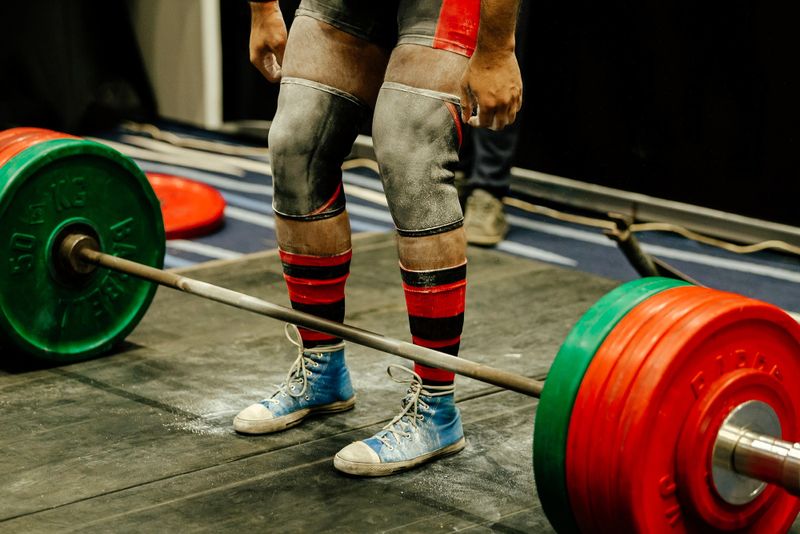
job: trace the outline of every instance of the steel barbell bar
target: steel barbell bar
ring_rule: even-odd
[[[99,251],[97,241],[91,236],[79,234],[68,234],[60,246],[62,256],[75,272],[88,274],[84,269],[99,266],[127,274],[187,293],[258,314],[337,336],[352,342],[413,360],[424,365],[443,369],[471,378],[530,396],[538,398],[544,386],[543,382],[453,356],[442,352],[384,336],[380,334],[322,318],[204,282],[147,266]]]
[[[79,275],[88,274],[97,266],[113,270],[197,296],[278,320],[288,322],[314,330],[335,335],[352,342],[409,359],[427,366],[439,368],[536,398],[540,398],[544,382],[460,358],[431,349],[388,337],[377,333],[321,318],[228,289],[101,252],[97,241],[91,236],[75,233],[66,236],[59,246],[62,262]],[[800,496],[800,443],[787,442],[773,436],[751,432],[746,428],[727,422],[718,434],[714,465],[753,479],[780,485],[792,494]]]

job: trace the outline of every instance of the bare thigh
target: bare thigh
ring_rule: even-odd
[[[299,16],[295,20],[290,31],[282,67],[284,76],[301,78],[314,81],[340,89],[361,99],[373,107],[384,76],[390,53],[386,49],[342,31],[328,24],[306,16]]]
[[[468,62],[468,58],[450,51],[412,44],[398,45],[393,51],[386,70],[385,80],[423,89],[437,91],[454,95],[459,95],[460,89],[460,81]]]

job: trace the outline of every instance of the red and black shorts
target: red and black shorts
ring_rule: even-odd
[[[479,22],[480,0],[302,0],[297,14],[308,16],[327,23],[354,36],[390,49],[399,44],[416,44],[450,51],[470,57],[475,49]]]

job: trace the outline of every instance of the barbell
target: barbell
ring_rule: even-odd
[[[107,353],[136,326],[150,304],[157,284],[328,334],[540,399],[534,429],[533,469],[539,497],[547,517],[558,532],[618,531],[631,530],[641,532],[786,531],[800,510],[800,436],[800,325],[778,307],[744,297],[665,278],[645,278],[621,285],[595,303],[579,320],[562,344],[545,383],[341,323],[337,323],[161,269],[165,243],[158,202],[141,171],[132,161],[104,145],[38,129],[16,129],[0,133],[0,242],[8,249],[8,260],[0,263],[0,345],[8,352],[59,362],[71,362]]]

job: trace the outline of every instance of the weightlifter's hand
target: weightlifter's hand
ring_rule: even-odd
[[[462,120],[475,127],[485,127],[498,131],[514,121],[522,103],[522,83],[520,71],[513,49],[483,50],[479,46],[470,60],[461,81]],[[476,110],[476,116],[472,116],[473,110]]]
[[[269,82],[278,82],[281,78],[281,67],[287,39],[287,32],[285,23],[277,0],[260,2],[250,1],[251,13],[251,28],[249,45],[250,61]]]

